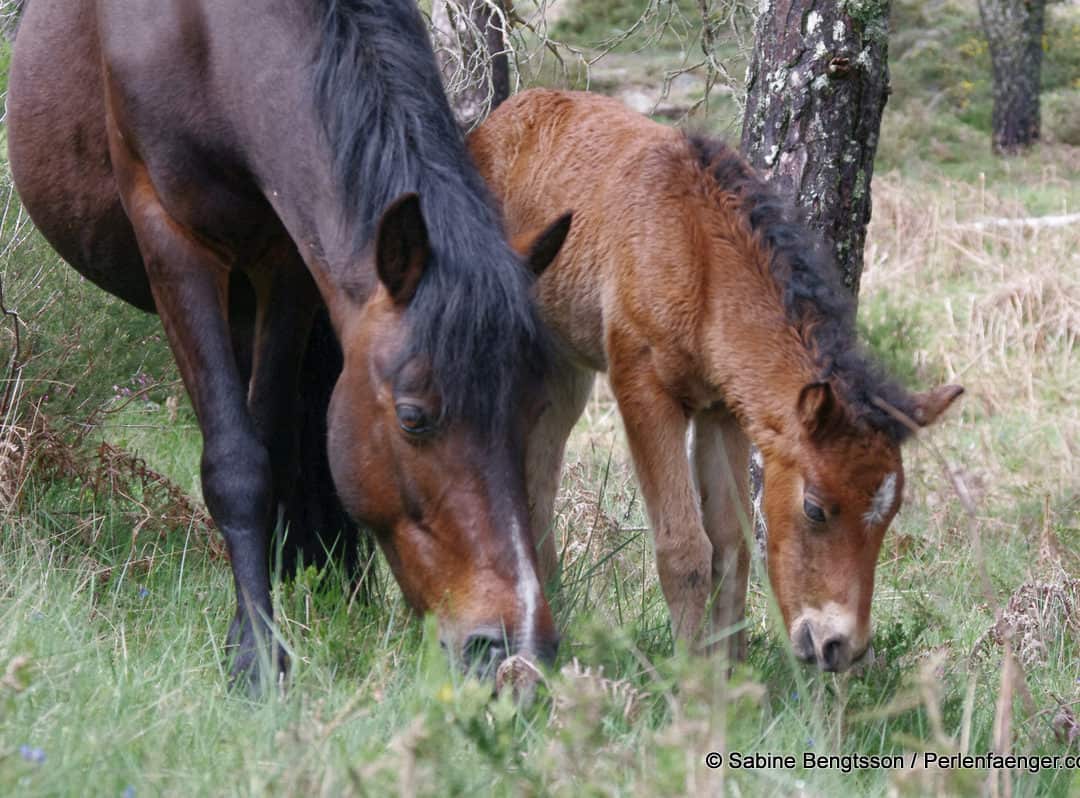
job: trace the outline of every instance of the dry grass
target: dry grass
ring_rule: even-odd
[[[947,425],[940,437],[953,448],[976,492],[992,504],[1035,490],[1059,496],[1073,492],[1080,481],[1080,405],[1074,399],[1080,392],[1077,344],[1080,337],[1080,252],[1075,246],[1077,226],[1051,229],[1000,228],[992,231],[973,229],[965,223],[984,218],[1023,218],[1026,214],[1019,202],[1002,199],[986,187],[947,182],[929,195],[892,175],[875,181],[875,211],[869,239],[863,303],[885,295],[895,311],[921,318],[926,342],[914,352],[919,377],[962,383],[967,390],[958,424]]]

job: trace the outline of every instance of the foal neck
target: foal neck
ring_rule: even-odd
[[[700,266],[708,273],[695,350],[701,353],[701,371],[715,395],[735,416],[747,434],[760,449],[770,441],[786,438],[797,429],[796,411],[800,392],[808,384],[822,379],[822,370],[805,330],[791,321],[784,306],[781,288],[770,272],[767,255],[759,249],[746,229],[724,212],[713,212],[719,218],[708,237],[709,249]]]
[[[705,310],[699,350],[706,353],[708,374],[746,431],[758,445],[797,434],[799,396],[807,385],[825,380],[842,389],[836,399],[848,405],[852,417],[865,415],[870,395],[883,386],[877,370],[860,352],[855,338],[855,301],[841,281],[838,270],[794,212],[735,151],[714,140],[689,137],[687,155],[693,159],[702,203],[699,210],[702,232],[699,254],[706,277]]]

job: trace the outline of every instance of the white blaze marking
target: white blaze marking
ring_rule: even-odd
[[[518,570],[517,596],[524,613],[520,640],[510,642],[517,642],[519,650],[530,652],[534,650],[535,642],[535,620],[540,598],[540,585],[532,563],[529,558],[521,527],[516,519],[512,522],[511,532]]]
[[[809,625],[814,647],[813,655],[819,659],[822,657],[824,644],[837,637],[847,639],[853,651],[857,652],[864,648],[866,643],[864,636],[858,634],[858,624],[856,614],[851,608],[829,600],[822,608],[804,607],[791,625],[789,634],[794,634],[804,623]],[[852,599],[856,598],[853,591]]]
[[[883,480],[872,500],[870,507],[864,515],[863,519],[869,527],[882,522],[895,503],[897,476],[894,472],[888,474]]]
[[[797,629],[801,622],[809,622],[814,633],[815,644],[819,646],[827,639],[839,635],[850,639],[854,637],[857,625],[855,614],[850,608],[829,600],[822,608],[804,607],[792,625],[793,629]]]

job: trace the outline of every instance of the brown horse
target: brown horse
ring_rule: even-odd
[[[130,0],[31,0],[17,36],[8,97],[10,162],[23,203],[44,235],[68,262],[102,288],[145,310],[159,313],[203,433],[202,482],[208,507],[228,543],[238,605],[229,633],[235,676],[269,676],[268,656],[284,669],[284,654],[272,641],[268,557],[270,537],[283,519],[306,555],[344,532],[338,499],[355,519],[372,528],[406,597],[415,609],[436,613],[447,645],[490,667],[510,650],[551,658],[558,638],[538,583],[528,529],[523,464],[526,425],[541,410],[534,398],[546,364],[544,339],[529,293],[532,277],[506,242],[489,196],[469,160],[444,94],[422,17],[412,0],[261,0],[240,4],[225,0],[149,3]],[[538,241],[533,267],[552,257],[565,232],[565,221]],[[324,303],[342,349],[336,355],[328,330],[308,344]],[[331,471],[338,497],[323,484]]]
[[[474,159],[496,195],[512,237],[537,229],[551,214],[573,208],[574,223],[561,254],[536,284],[542,314],[561,342],[562,354],[550,380],[552,401],[529,440],[527,466],[534,536],[542,543],[541,570],[549,578],[557,563],[549,529],[565,440],[585,401],[595,371],[608,371],[652,524],[660,580],[678,637],[710,643],[727,633],[732,656],[744,656],[744,636],[737,631],[744,613],[748,571],[748,451],[752,441],[764,457],[764,512],[768,528],[768,570],[796,655],[827,670],[844,670],[868,649],[874,570],[884,533],[900,505],[904,483],[900,446],[910,429],[881,406],[885,402],[923,426],[932,423],[963,390],[952,385],[914,396],[887,381],[861,353],[854,338],[854,303],[801,226],[740,157],[724,146],[657,124],[610,99],[584,93],[533,90],[504,103],[469,140]],[[686,433],[693,426],[693,454],[687,455]]]

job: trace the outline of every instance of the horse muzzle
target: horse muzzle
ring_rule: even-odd
[[[844,672],[864,658],[870,650],[869,635],[857,635],[854,615],[834,605],[827,607],[825,611],[817,610],[804,610],[791,625],[790,636],[795,655],[804,662],[815,663],[825,672]]]

